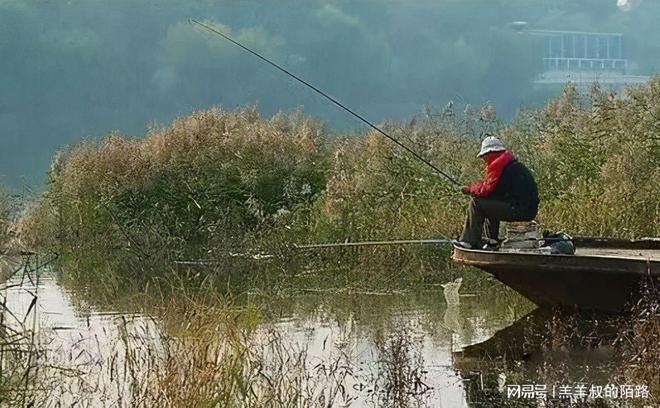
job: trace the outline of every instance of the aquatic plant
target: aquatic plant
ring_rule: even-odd
[[[498,122],[491,107],[486,106],[482,111],[457,113],[450,107],[441,112],[428,111],[406,124],[388,124],[387,129],[436,165],[466,184],[479,179],[483,165],[475,156],[480,139],[487,134],[498,134],[510,150],[530,167],[539,184],[541,203],[538,219],[544,228],[567,231],[572,234],[632,238],[660,235],[659,224],[648,221],[660,217],[660,199],[656,187],[660,182],[660,149],[657,120],[660,95],[660,78],[656,78],[647,85],[627,88],[620,96],[595,86],[589,96],[581,95],[575,87],[567,86],[562,97],[537,110],[523,111],[510,125]],[[298,235],[307,239],[325,239],[331,241],[456,236],[461,230],[467,200],[442,178],[434,176],[421,164],[375,133],[370,133],[361,138],[345,138],[336,145],[326,188],[298,224],[303,226]]]
[[[638,406],[642,407],[657,405],[657,386],[660,373],[657,342],[660,335],[660,318],[658,314],[658,283],[650,280],[643,283],[643,296],[622,315],[580,313],[566,309],[544,310],[540,309],[506,329],[507,336],[495,336],[481,345],[471,346],[469,356],[461,370],[469,376],[476,365],[484,385],[470,384],[469,395],[477,406],[536,406],[538,402],[531,398],[508,398],[505,385],[540,384],[555,390],[562,385],[588,384],[587,394],[571,402],[572,406],[600,407]],[[624,397],[619,393],[622,386],[645,387],[648,394]],[[546,406],[566,406],[568,397],[547,393]],[[614,387],[616,392],[609,395],[597,392],[591,397],[591,386]]]
[[[43,350],[32,369],[39,373],[13,390],[17,398],[11,406],[49,406],[72,401],[81,405],[167,407],[196,406],[289,406],[310,407],[349,406],[363,396],[382,406],[423,406],[424,398],[429,397],[430,388],[424,384],[426,374],[420,352],[421,340],[411,342],[410,329],[393,327],[394,332],[385,336],[375,364],[381,369],[374,371],[371,366],[361,366],[352,360],[353,334],[340,328],[329,341],[334,351],[318,356],[289,336],[286,330],[262,321],[259,310],[250,306],[243,307],[229,302],[217,293],[206,293],[206,297],[190,298],[189,288],[182,288],[182,293],[165,304],[158,299],[149,299],[152,316],[132,313],[106,316],[103,330],[74,328],[73,344],[59,338],[55,332],[46,329],[40,334]]]
[[[660,197],[657,193],[657,187],[660,183],[660,145],[657,135],[659,130],[657,119],[660,110],[660,78],[656,77],[646,85],[626,88],[622,94],[618,95],[595,86],[588,97],[581,96],[574,87],[567,87],[563,96],[540,111],[525,113],[501,135],[505,142],[511,144],[522,159],[529,164],[536,176],[541,196],[540,222],[548,229],[565,230],[575,235],[609,236],[629,238],[660,235],[659,224],[648,221],[660,217]]]
[[[13,226],[16,216],[18,200],[2,187],[0,187],[0,254],[5,254],[9,252],[13,249],[14,244],[13,240],[15,236],[15,231],[13,230]]]
[[[498,121],[491,107],[486,106],[480,111],[455,112],[452,106],[440,111],[429,110],[405,124],[385,124],[389,133],[416,149],[421,155],[465,183],[478,180],[483,165],[475,156],[480,139],[487,134],[498,134],[510,150],[532,170],[538,182],[541,198],[540,212],[537,218],[543,229],[568,231],[572,235],[606,236],[629,238],[660,235],[659,224],[648,221],[660,218],[660,197],[655,188],[660,182],[660,145],[657,138],[657,121],[660,92],[660,78],[656,78],[647,85],[627,88],[620,96],[596,87],[587,95],[581,95],[575,87],[567,86],[562,97],[540,109],[521,112],[516,120],[508,125]],[[326,188],[314,202],[281,219],[295,242],[335,242],[386,239],[418,239],[457,236],[462,227],[467,199],[442,178],[432,175],[427,168],[374,132],[362,136],[341,138],[331,147],[334,154]],[[323,249],[312,252],[310,269],[342,267],[344,282],[353,284],[388,283],[393,275],[400,288],[409,278],[416,282],[443,281],[456,275],[450,268],[448,247],[370,248],[360,249]]]
[[[141,141],[114,134],[102,140],[85,142],[53,159],[49,188],[37,209],[23,222],[24,242],[60,253],[69,276],[80,280],[93,273],[112,287],[129,287],[136,281],[155,283],[206,275],[190,283],[231,272],[234,284],[242,277],[279,288],[300,270],[324,270],[323,278],[334,284],[367,288],[447,281],[457,275],[449,267],[449,247],[364,248],[299,252],[289,250],[294,243],[454,237],[461,231],[468,198],[395,145],[373,132],[334,137],[321,124],[299,113],[262,119],[253,108],[229,112],[215,108],[182,118],[165,128],[155,128]],[[457,112],[451,105],[442,110],[429,109],[406,123],[385,123],[383,128],[443,170],[465,183],[479,179],[483,164],[475,156],[481,137],[495,133],[536,174],[542,201],[538,219],[544,228],[575,234],[632,238],[659,235],[658,224],[648,221],[660,217],[660,200],[654,188],[660,181],[660,164],[656,121],[660,88],[659,77],[644,86],[632,87],[619,96],[595,87],[588,99],[569,86],[562,97],[541,109],[524,112],[511,124],[500,122],[491,106]],[[178,260],[211,260],[214,266],[202,272],[199,267],[180,267],[173,275],[171,266]],[[273,262],[262,262],[266,253]]]
[[[380,370],[374,383],[374,390],[378,398],[379,403],[383,406],[399,408],[414,406],[428,406],[427,398],[431,389],[427,384],[427,372],[424,368],[424,360],[420,352],[422,339],[416,338],[408,322],[392,322],[390,335],[378,341],[379,359]]]
[[[39,261],[27,256],[17,259],[10,258],[3,254],[0,258],[0,270],[3,282],[0,286],[0,405],[7,406],[34,406],[35,400],[31,392],[36,385],[43,386],[44,377],[41,368],[42,359],[45,349],[41,343],[36,321],[30,313],[34,311],[37,300],[36,294],[31,294],[31,300],[23,315],[15,313],[7,305],[8,297],[6,280],[18,275],[22,275],[22,280],[29,281],[33,279],[38,279],[37,272],[40,266]]]
[[[273,224],[279,215],[291,210],[293,206],[311,200],[325,185],[325,161],[323,153],[324,128],[316,122],[299,114],[277,115],[268,120],[262,120],[254,108],[228,112],[215,108],[175,121],[169,128],[155,128],[142,140],[131,139],[114,134],[100,141],[88,141],[55,158],[50,174],[49,189],[42,198],[40,205],[27,222],[26,240],[38,247],[51,249],[93,270],[93,262],[100,260],[133,278],[142,278],[152,268],[171,265],[177,259],[197,258],[215,248],[222,248],[222,254],[242,253],[253,235]]]
[[[615,380],[625,383],[648,386],[649,398],[639,402],[639,406],[648,406],[648,402],[655,405],[660,404],[660,346],[660,282],[656,279],[649,278],[641,283],[641,291],[642,295],[636,303],[631,306],[630,316],[621,322],[619,332],[615,343],[621,351],[619,364],[620,368],[619,374],[615,376]]]

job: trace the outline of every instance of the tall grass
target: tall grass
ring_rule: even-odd
[[[52,249],[85,269],[88,274],[100,267],[93,262],[100,259],[115,272],[122,271],[133,279],[148,279],[178,259],[206,257],[217,248],[221,254],[245,251],[252,239],[275,222],[278,216],[313,198],[325,186],[324,128],[316,122],[299,114],[277,115],[267,120],[262,119],[253,108],[232,112],[213,109],[177,120],[170,127],[153,129],[143,140],[130,139],[114,134],[100,141],[88,141],[57,157],[49,176],[49,187],[38,208],[26,222],[28,233],[27,241],[38,247]]]
[[[406,128],[392,127],[391,131],[435,164],[466,184],[479,179],[480,160],[475,157],[481,137],[490,132],[497,132],[511,151],[529,166],[538,181],[541,197],[539,220],[544,227],[576,234],[634,238],[660,235],[660,225],[652,220],[660,219],[660,196],[656,193],[660,180],[660,144],[658,140],[658,115],[660,111],[660,79],[656,78],[646,86],[629,88],[620,96],[595,88],[588,97],[580,96],[575,88],[568,87],[562,97],[541,110],[521,113],[513,123],[504,125],[492,119],[492,111],[459,115],[450,111],[421,115]],[[327,229],[336,239],[394,238],[427,238],[438,234],[455,235],[461,230],[466,199],[457,194],[446,180],[431,175],[429,170],[375,133],[358,140],[348,139],[336,149],[331,174],[326,189],[317,202],[311,218],[312,229]]]
[[[588,99],[579,96],[575,88],[568,87],[560,99],[552,102],[543,110],[526,114],[504,132],[503,138],[535,172],[541,193],[541,208],[539,219],[548,228],[566,230],[574,234],[635,238],[660,235],[660,225],[652,220],[660,219],[660,197],[657,193],[657,187],[660,183],[660,142],[658,138],[660,107],[660,78],[656,78],[644,86],[627,88],[622,96],[595,87]]]
[[[176,259],[221,258],[226,272],[253,268],[226,254],[266,251],[288,261],[296,260],[283,244],[297,242],[457,236],[462,226],[467,200],[449,182],[376,133],[334,138],[317,122],[298,113],[262,119],[253,108],[228,113],[216,108],[179,119],[168,127],[152,129],[145,139],[136,140],[113,134],[100,141],[87,141],[54,159],[48,192],[26,223],[32,245],[54,249],[83,273],[78,279],[96,270],[123,271],[123,276],[147,282],[160,277]],[[440,111],[427,110],[406,124],[386,123],[384,128],[440,168],[466,184],[479,179],[483,164],[475,157],[481,138],[488,134],[498,134],[514,154],[530,167],[538,182],[542,201],[538,219],[545,228],[577,234],[631,238],[660,235],[660,196],[656,191],[660,181],[660,151],[657,138],[660,91],[660,77],[646,85],[629,88],[620,96],[595,87],[589,96],[581,96],[569,85],[562,97],[540,110],[524,112],[510,125],[498,120],[492,107],[457,112],[450,106]],[[444,265],[450,251],[429,253],[402,250],[382,252],[367,250],[348,254],[340,266],[348,270],[370,266],[372,270],[409,265],[411,271],[427,264],[429,273],[419,272],[416,279],[423,281]],[[297,260],[323,259],[303,256]],[[186,268],[185,274],[199,273]]]
[[[12,229],[16,211],[16,201],[4,188],[0,188],[0,254],[6,254],[12,250],[14,246],[15,231]]]
[[[660,286],[656,280],[648,279],[642,283],[642,297],[631,307],[631,317],[621,324],[622,329],[618,335],[616,343],[621,351],[620,368],[616,379],[622,382],[643,382],[648,388],[650,397],[648,402],[658,405],[660,404],[660,347],[657,346],[660,342]]]
[[[31,406],[34,402],[30,392],[36,385],[43,386],[40,382],[43,378],[41,367],[41,359],[44,353],[44,348],[40,341],[37,321],[33,318],[38,295],[29,291],[32,299],[23,314],[8,307],[9,285],[6,281],[16,275],[21,276],[21,281],[29,282],[37,277],[40,264],[29,256],[25,256],[20,260],[7,257],[4,253],[0,258],[0,272],[3,280],[0,284],[0,406]]]

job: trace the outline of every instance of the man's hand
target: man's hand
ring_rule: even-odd
[[[469,186],[464,186],[462,187],[461,188],[461,192],[466,195],[471,195],[470,191]]]

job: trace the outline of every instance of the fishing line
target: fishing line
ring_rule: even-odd
[[[362,116],[350,109],[340,102],[320,89],[294,74],[286,69],[249,48],[213,27],[207,24],[191,19],[190,22],[198,25],[211,32],[216,34],[253,55],[282,72],[313,90],[330,101],[337,106],[350,114],[381,134],[396,144],[410,153],[414,157],[430,167],[434,170],[436,175],[438,174],[443,176],[455,185],[461,187],[460,183],[414,151],[390,135]]]

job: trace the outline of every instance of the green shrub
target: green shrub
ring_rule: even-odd
[[[84,142],[56,160],[50,173],[49,189],[31,219],[33,243],[66,254],[114,259],[115,263],[171,260],[204,252],[213,247],[224,246],[226,250],[239,250],[246,239],[273,224],[278,215],[298,204],[312,199],[325,185],[324,127],[300,114],[277,115],[267,120],[262,119],[254,109],[226,112],[219,109],[211,109],[177,120],[169,127],[152,130],[144,140],[130,139],[113,134],[100,141]]]

